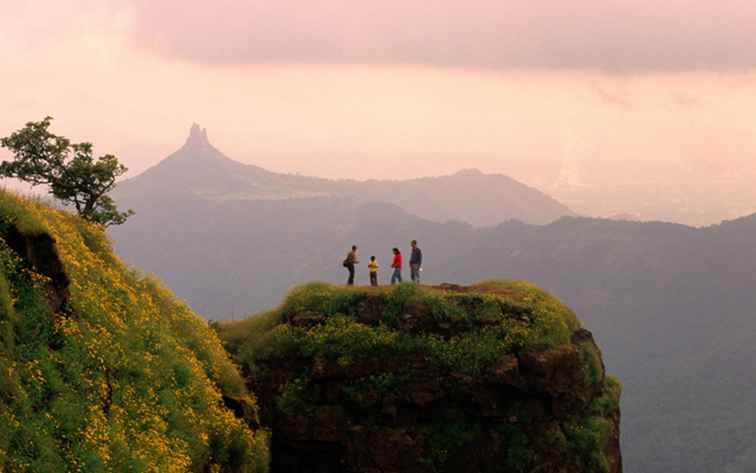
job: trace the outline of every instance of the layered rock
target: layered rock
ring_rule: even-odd
[[[418,472],[595,472],[618,473],[623,471],[619,446],[619,383],[605,375],[599,348],[571,311],[551,297],[526,283],[499,281],[464,287],[447,285],[422,289],[407,285],[392,290],[346,289],[314,284],[294,291],[279,311],[222,329],[229,347],[242,362],[263,410],[263,422],[273,429],[273,472]]]

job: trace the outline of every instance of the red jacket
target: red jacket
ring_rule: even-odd
[[[391,266],[393,268],[401,268],[402,266],[402,256],[400,252],[398,252],[394,255],[394,259],[393,262]]]

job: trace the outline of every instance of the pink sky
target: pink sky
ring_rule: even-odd
[[[756,6],[749,0],[704,1],[678,0],[653,1],[649,0],[472,0],[460,1],[396,0],[323,0],[308,2],[297,0],[219,0],[193,4],[180,0],[136,0],[134,39],[148,50],[193,61],[245,64],[263,62],[416,64],[481,68],[506,68],[510,67],[633,71],[638,70],[712,70],[749,68],[756,63],[756,37],[753,32],[756,21]]]
[[[704,179],[752,172],[756,143],[756,2],[736,0],[717,1],[581,0],[558,2],[544,0],[437,2],[414,0],[291,1],[59,0],[55,2],[3,0],[0,27],[0,136],[49,114],[56,118],[55,130],[73,139],[94,141],[98,151],[116,153],[135,173],[154,163],[181,145],[192,121],[207,127],[212,141],[233,158],[277,170],[336,177],[404,177],[439,174],[471,167],[508,174],[550,191],[563,166],[599,170],[620,180],[661,172],[667,179]]]

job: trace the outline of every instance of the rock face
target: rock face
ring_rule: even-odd
[[[565,306],[532,286],[519,282],[490,282],[467,288],[449,285],[422,289],[405,285],[393,290],[346,289],[314,284],[295,290],[279,311],[222,329],[221,334],[242,362],[263,409],[263,420],[272,430],[272,471],[299,473],[332,472],[547,472],[562,473],[593,472],[616,473],[623,471],[619,446],[619,382],[605,375],[600,353],[591,335]]]

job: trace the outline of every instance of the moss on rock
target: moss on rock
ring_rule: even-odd
[[[504,471],[579,472],[620,472],[618,382],[605,376],[600,351],[572,311],[553,297],[524,281],[488,280],[469,287],[450,285],[423,288],[408,283],[391,288],[346,287],[315,283],[294,289],[279,309],[236,323],[223,324],[218,328],[229,349],[241,363],[261,401],[263,422],[273,429],[273,471],[492,472]]]

